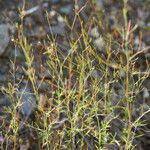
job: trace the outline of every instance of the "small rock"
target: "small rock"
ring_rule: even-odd
[[[105,1],[106,0],[97,0],[97,4],[96,2],[98,8],[101,9],[104,7]]]
[[[33,26],[37,25],[36,24],[32,18],[30,17],[26,17],[24,21],[24,25],[29,27]]]
[[[95,69],[91,72],[91,77],[99,79],[98,78],[100,79],[103,75],[102,74],[101,72]]]
[[[11,103],[8,97],[7,97],[0,93],[0,107],[7,107],[11,105]]]
[[[125,78],[126,73],[125,72],[123,69],[120,69],[119,74],[121,78]]]
[[[57,18],[58,22],[63,23],[64,22],[64,18],[63,17],[59,15]]]
[[[42,66],[42,70],[39,74],[38,72],[37,75],[39,78],[40,79],[48,79],[46,80],[52,79],[52,76],[48,66],[46,65],[45,64],[43,68]],[[38,82],[37,81],[37,83],[38,83]]]
[[[10,38],[9,37],[8,30],[8,26],[5,24],[1,24],[0,27],[0,55],[2,55],[5,51],[9,43]]]
[[[97,70],[93,70],[91,74],[92,77],[97,78],[98,78],[98,74]]]
[[[64,23],[58,23],[58,25],[52,26],[51,25],[49,33],[52,34],[59,35],[63,36],[65,33],[65,27]]]
[[[6,81],[8,78],[9,72],[10,70],[9,69],[8,62],[5,60],[1,59],[0,62],[0,84],[3,83],[1,84],[6,83]],[[4,66],[4,64],[5,64],[5,65]]]
[[[27,150],[28,149],[27,145],[20,144],[20,150]]]
[[[16,32],[16,26],[12,24],[7,24],[7,26],[9,33],[10,36],[14,35]],[[12,39],[11,38],[11,40],[12,40]]]
[[[94,39],[94,43],[93,43],[99,51],[103,51],[104,46],[105,44],[104,40],[102,36],[101,36],[95,40]]]
[[[134,44],[137,46],[139,46],[140,40],[138,36],[136,36],[134,40]]]
[[[118,136],[118,137],[122,135],[122,130],[124,127],[124,125],[122,121],[116,118],[117,119],[112,119],[112,121],[110,123],[110,130]]]
[[[50,89],[50,87],[48,83],[43,81],[44,82],[42,82],[38,80],[37,79],[36,83],[39,91],[46,92]]]
[[[0,82],[5,82],[7,80],[7,76],[5,74],[1,74],[1,71],[0,73]]]
[[[70,4],[63,6],[60,8],[60,12],[66,14],[70,14],[73,10],[73,6]]]
[[[49,14],[51,16],[49,17],[54,17],[57,13],[55,10],[51,10]]]
[[[19,91],[19,94],[18,95],[22,105],[21,104],[20,111],[22,114],[24,118],[28,118],[34,110],[36,106],[36,99],[33,93],[29,87],[28,85],[24,85],[24,87],[23,85]]]
[[[14,49],[14,51],[11,47],[10,50],[9,48],[6,54],[6,57],[7,55],[9,59],[13,59],[14,60],[15,59],[19,60],[24,61],[24,56],[22,52],[19,48]]]
[[[42,39],[46,37],[47,34],[44,28],[42,27],[44,26],[36,26],[34,29],[34,31],[32,35],[33,37]]]
[[[122,85],[118,83],[116,83],[112,88],[110,92],[110,99],[111,103],[113,106],[118,105],[120,105],[120,103],[124,96],[124,90]]]
[[[85,136],[84,139],[85,143],[86,143],[89,150],[95,150],[94,141],[94,137],[90,136]]]
[[[150,77],[146,78],[143,82],[143,86],[148,89],[150,89]]]
[[[150,95],[148,89],[146,88],[144,88],[143,95],[144,100],[145,99],[149,98]]]
[[[2,131],[0,131],[0,144],[2,144],[4,140],[4,138],[2,134]]]
[[[48,0],[52,3],[56,3],[60,2],[60,0]]]
[[[94,38],[98,38],[100,36],[97,25],[96,27],[92,28],[89,34],[90,36]]]

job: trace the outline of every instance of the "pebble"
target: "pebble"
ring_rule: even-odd
[[[98,7],[101,9],[104,7],[105,1],[106,0],[97,0],[97,4],[96,2],[97,6]]]
[[[14,50],[12,48],[8,49],[8,51],[6,52],[6,56],[8,56],[8,58],[12,60],[16,59],[21,61],[24,62],[24,56],[20,48],[15,48]]]
[[[144,87],[143,96],[144,99],[149,98],[150,95],[148,90],[149,89],[145,88]]]
[[[0,56],[5,52],[7,47],[8,47],[9,41],[10,40],[8,32],[8,26],[5,24],[1,24],[0,27]]]
[[[57,18],[58,22],[63,23],[64,22],[64,18],[63,17],[59,15]]]
[[[110,92],[110,99],[111,103],[113,106],[118,105],[120,105],[120,103],[124,96],[124,90],[122,85],[118,83],[116,83],[112,88]]]
[[[73,10],[73,6],[70,4],[63,6],[60,8],[60,12],[66,14],[70,14]]]
[[[50,90],[50,87],[48,83],[43,81],[42,83],[40,80],[37,80],[36,82],[39,92],[42,91],[42,92],[46,92]]]
[[[94,78],[98,78],[99,77],[98,72],[97,70],[93,70],[91,74],[92,77]]]
[[[49,15],[51,16],[49,17],[54,17],[57,13],[55,10],[51,10],[53,11],[50,11]]]
[[[8,76],[9,72],[9,68],[8,63],[6,60],[1,59],[0,62],[0,84],[2,84],[6,83]],[[4,64],[5,64],[5,65],[4,66]]]
[[[58,25],[52,26],[51,27],[49,33],[52,34],[59,35],[63,36],[65,33],[65,27],[64,23],[60,23],[62,22],[58,23]]]
[[[34,20],[30,17],[26,17],[24,20],[24,25],[27,26],[31,26],[29,27],[34,26],[36,25],[36,24]]]
[[[43,26],[37,26],[34,28],[34,32],[33,30],[32,36],[39,39],[43,39],[46,38],[47,34]]]
[[[5,82],[7,80],[7,76],[5,74],[1,74],[1,71],[0,73],[0,82]]]
[[[102,36],[98,37],[97,39],[95,39],[93,43],[99,51],[103,51],[103,49],[105,45],[105,44],[104,40]]]
[[[98,70],[94,69],[91,73],[91,77],[95,78],[96,79],[97,78],[98,79],[102,78],[103,75],[102,72],[101,72]]]
[[[24,118],[28,118],[32,113],[34,110],[36,106],[36,99],[33,93],[28,85],[23,85],[20,89],[18,95],[22,105],[21,104],[20,111],[22,114]]]
[[[119,74],[121,78],[125,78],[126,73],[125,72],[123,69],[120,69]]]
[[[60,2],[60,0],[48,0],[52,3],[56,3]]]
[[[90,36],[94,38],[98,38],[100,36],[97,25],[96,27],[92,28],[89,34]]]
[[[0,92],[0,107],[5,107],[3,106],[7,107],[10,106],[11,103],[10,102],[9,98]]]

